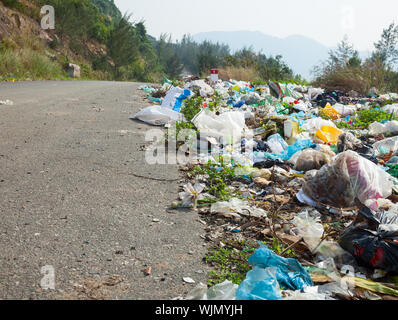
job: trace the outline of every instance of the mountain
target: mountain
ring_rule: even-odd
[[[270,36],[258,31],[229,31],[225,32],[211,32],[201,33],[191,36],[195,41],[200,42],[207,40],[214,43],[218,42],[228,44],[233,52],[244,47],[251,47],[256,51],[261,51],[267,55],[282,55],[285,62],[292,68],[295,73],[301,74],[305,79],[312,79],[311,70],[323,60],[328,59],[328,51],[335,48],[326,46],[310,38],[299,35],[293,35],[285,38],[281,38]],[[361,52],[360,57],[368,57],[368,52]]]

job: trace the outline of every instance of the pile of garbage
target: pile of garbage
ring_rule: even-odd
[[[270,82],[266,84],[257,84],[231,80],[190,79],[173,83],[165,78],[162,87],[141,87],[153,104],[131,117],[153,125],[174,128],[177,140],[180,129],[194,129],[194,142],[184,153],[191,155],[190,161],[180,166],[188,180],[181,190],[180,201],[173,203],[174,208],[193,208],[199,211],[208,228],[207,240],[215,244],[225,246],[225,238],[238,240],[253,239],[259,244],[248,262],[252,269],[239,284],[225,281],[209,289],[207,285],[201,284],[188,295],[187,299],[290,300],[309,300],[360,299],[367,300],[398,299],[398,278],[394,276],[398,269],[398,93],[379,95],[372,89],[368,96],[361,97],[355,92],[346,93],[336,90],[332,91],[289,83]],[[279,251],[271,244],[276,242],[283,248]],[[174,138],[169,132],[168,139]]]

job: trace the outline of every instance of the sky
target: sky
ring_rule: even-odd
[[[259,31],[269,35],[282,38],[292,35],[301,35],[309,37],[327,46],[334,47],[347,35],[358,51],[374,50],[374,42],[378,41],[383,30],[392,22],[398,22],[398,1],[390,0],[321,0],[284,0],[280,1],[270,0],[253,0],[249,1],[237,0],[156,0],[114,0],[116,4],[123,13],[127,12],[131,13],[134,21],[144,20],[149,34],[157,38],[164,32],[172,35],[173,40],[179,40],[185,34],[193,35],[201,32],[218,31]]]

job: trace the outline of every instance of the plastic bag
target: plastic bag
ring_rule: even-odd
[[[179,121],[185,121],[184,115],[178,112],[174,111],[170,109],[155,105],[156,106],[151,106],[144,109],[139,112],[131,117],[131,119],[137,119],[150,124],[159,126],[164,125],[172,121],[176,122]]]
[[[287,259],[279,256],[269,249],[262,243],[258,243],[260,244],[260,248],[256,250],[254,254],[250,257],[248,261],[251,265],[255,267],[266,268],[277,268],[276,278],[280,286],[288,289],[297,290],[301,290],[308,286],[312,286],[313,284],[310,276],[298,261],[294,259]]]
[[[388,113],[393,113],[397,115],[398,113],[398,104],[390,104],[392,105],[387,105],[382,108],[382,110]],[[382,97],[381,95],[380,98]]]
[[[352,105],[345,105],[337,103],[333,105],[333,109],[335,109],[342,117],[346,117],[347,116],[352,115],[356,112],[357,108],[356,106]]]
[[[313,252],[318,246],[324,233],[324,229],[319,218],[314,218],[309,215],[308,211],[303,211],[296,216],[292,222],[296,226],[297,230],[297,235],[303,238],[308,247]]]
[[[344,132],[334,127],[327,126],[323,126],[321,129],[316,132],[316,136],[324,142],[327,143],[336,144],[338,141],[339,136],[343,134]]]
[[[332,127],[336,127],[334,123],[333,122],[329,120],[325,120],[321,118],[315,118],[307,120],[302,126],[302,130],[303,129],[311,133],[314,133],[321,129],[322,127],[327,126]]]
[[[213,214],[217,214],[222,215],[226,217],[230,217],[241,218],[241,216],[245,216],[266,217],[268,213],[259,208],[251,207],[248,202],[236,198],[232,198],[229,202],[217,202],[211,205],[211,210],[209,211]]]
[[[189,97],[191,96],[192,92],[189,90],[182,89],[178,87],[174,87],[167,93],[162,103],[162,107],[171,109],[177,112],[180,112],[182,105],[183,101]]]
[[[318,97],[320,95],[324,93],[324,89],[318,88],[309,88],[308,91],[308,95],[311,101],[312,100],[316,100]]]
[[[348,132],[341,134],[338,138],[337,146],[339,154],[346,151],[349,150],[355,150],[360,149],[364,147],[362,141],[357,138],[350,132]]]
[[[326,294],[318,292],[318,287],[313,287],[315,292],[311,292],[291,291],[284,291],[283,293],[288,296],[283,298],[283,300],[288,301],[317,301],[322,300],[320,301],[329,300],[335,300],[331,298]]]
[[[338,243],[346,250],[355,256],[359,264],[367,267],[384,270],[388,272],[398,272],[398,216],[396,213],[381,211],[376,213],[365,207],[360,210],[360,212],[353,223],[341,236]]]
[[[199,91],[199,94],[203,97],[209,97],[213,95],[214,95],[214,89],[210,86],[203,80],[194,80],[196,81],[189,82],[185,87],[185,89],[188,89],[192,91]]]
[[[216,300],[220,301],[231,300],[236,300],[236,292],[239,286],[234,284],[230,281],[226,281],[222,283],[214,286],[208,289],[207,286],[201,283],[186,296],[185,300]]]
[[[236,293],[236,300],[281,300],[282,298],[278,282],[276,278],[277,268],[267,268],[255,267],[254,269],[248,272],[245,280],[241,284],[238,289]]]
[[[302,151],[301,151],[295,162],[294,169],[294,170],[302,172],[306,172],[312,170],[317,170],[321,169],[324,165],[329,164],[331,161],[331,157],[327,154],[323,152],[312,149],[306,149]]]
[[[248,129],[245,122],[245,114],[242,112],[225,112],[218,116],[213,112],[207,109],[203,109],[199,114],[195,116],[192,122],[201,133],[210,137],[214,137],[221,140],[221,143],[227,144],[234,143],[240,143],[244,132]]]
[[[320,111],[328,116],[333,120],[337,120],[337,119],[341,118],[341,114],[336,110],[328,103],[325,107],[324,109],[320,110]]]
[[[392,152],[394,155],[398,150],[398,136],[390,138],[377,142],[373,145],[373,149],[376,156],[388,154]]]
[[[372,200],[373,205],[377,206],[377,199],[387,198],[392,194],[393,178],[375,164],[352,151],[347,151],[338,155],[333,162],[321,168],[315,176],[309,178],[305,183],[301,191],[316,203],[341,208],[345,208],[354,207],[356,197],[364,204],[368,199]],[[298,200],[302,199],[299,193]],[[306,201],[309,205],[314,205]]]
[[[277,134],[270,136],[267,140],[267,144],[273,153],[278,154],[283,152],[287,149],[288,145],[285,141],[279,134]]]
[[[398,132],[398,121],[390,121],[384,124],[377,122],[372,123],[369,127],[369,135],[374,136],[376,136],[384,134],[388,132],[390,132],[392,134],[397,134]]]
[[[287,147],[287,149],[282,153],[278,156],[283,160],[287,160],[291,158],[296,153],[305,149],[314,147],[316,145],[310,140],[298,140],[292,145]]]

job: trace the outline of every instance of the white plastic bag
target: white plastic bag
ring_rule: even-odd
[[[178,87],[174,87],[167,93],[162,103],[162,107],[171,109],[175,111],[180,111],[182,105],[182,101],[186,99],[190,96],[191,96],[192,92],[188,90],[182,89]]]
[[[310,100],[316,100],[318,96],[324,93],[324,89],[318,88],[309,88],[308,91],[308,95]]]
[[[369,134],[373,136],[377,136],[389,132],[393,134],[397,134],[398,132],[398,121],[390,121],[384,124],[383,124],[379,122],[375,122],[370,125],[369,128]]]
[[[188,294],[185,300],[196,300],[194,301],[200,300],[205,301],[203,300],[214,301],[231,301],[236,300],[236,292],[239,286],[234,284],[230,281],[226,281],[220,284],[219,284],[207,289],[207,286],[201,283],[194,289]]]
[[[227,144],[236,143],[240,142],[244,133],[248,129],[245,122],[245,113],[237,111],[235,112],[225,112],[218,116],[213,112],[207,109],[203,109],[199,114],[195,116],[192,122],[200,132],[202,134],[221,140],[221,142]]]
[[[314,118],[306,121],[302,127],[302,128],[312,134],[316,132],[325,126],[328,126],[336,128],[335,124],[331,121],[329,120],[325,120],[321,118]]]
[[[333,162],[321,168],[315,175],[308,178],[299,194],[297,196],[299,200],[311,205],[317,203],[338,208],[349,208],[355,206],[355,198],[363,203],[372,206],[371,209],[378,210],[377,199],[388,198],[392,193],[393,179],[390,175],[375,164],[352,151],[347,151],[338,155]],[[313,201],[307,201],[309,197]]]
[[[278,134],[274,134],[267,139],[267,144],[270,149],[271,149],[272,153],[279,154],[285,151],[288,147],[288,145],[282,137]]]
[[[390,104],[392,105],[387,105],[382,108],[382,110],[388,113],[391,113],[398,114],[398,104]]]
[[[267,213],[263,210],[255,207],[251,207],[248,202],[236,198],[232,198],[229,202],[219,202],[212,204],[210,212],[213,214],[218,214],[226,217],[230,217],[241,218],[241,216],[267,217]]]
[[[185,121],[183,114],[172,110],[168,108],[160,107],[162,106],[154,105],[156,106],[151,106],[144,109],[139,112],[131,117],[131,119],[137,119],[150,124],[159,126],[164,125],[170,122]]]
[[[345,105],[337,103],[338,104],[333,105],[333,108],[343,117],[347,117],[345,116],[351,115],[355,113],[357,109],[357,106],[351,105]]]
[[[320,223],[320,219],[311,217],[308,211],[303,211],[296,216],[292,222],[296,226],[297,230],[296,231],[298,236],[302,237],[310,250],[312,251],[316,249],[320,242],[323,235],[324,231],[323,225]]]
[[[185,87],[185,89],[190,89],[188,90],[194,91],[195,89],[199,89],[199,94],[203,97],[209,97],[213,95],[214,93],[214,89],[210,86],[203,80],[194,80],[196,81],[189,82]]]
[[[398,150],[398,136],[390,138],[389,138],[378,142],[373,145],[373,149],[376,156],[387,154],[391,152],[395,154]]]

